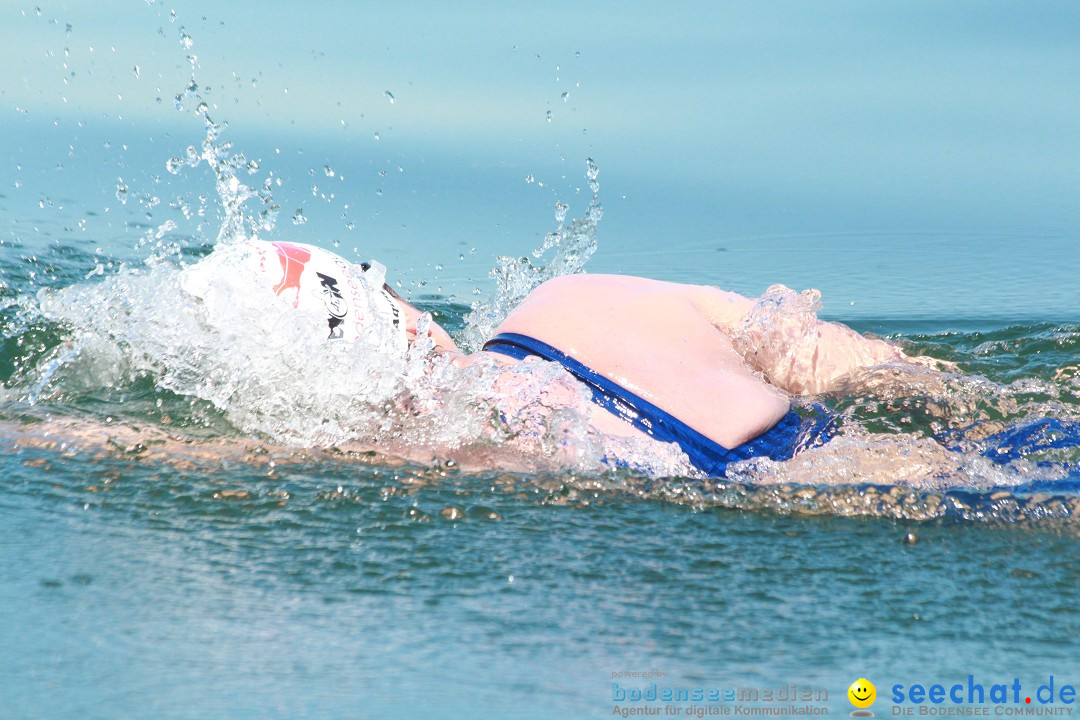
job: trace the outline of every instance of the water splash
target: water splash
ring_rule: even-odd
[[[39,385],[39,396],[57,398],[105,387],[121,388],[148,376],[157,387],[212,403],[234,427],[286,443],[327,444],[379,430],[385,415],[384,406],[400,392],[401,367],[375,338],[361,347],[326,341],[325,318],[301,309],[274,312],[267,302],[282,299],[248,292],[243,275],[218,277],[207,297],[199,298],[183,290],[185,271],[165,263],[148,269],[130,268],[99,283],[42,292],[39,300],[44,317],[71,326],[72,334],[50,360],[54,366]]]
[[[555,215],[557,226],[555,230],[547,234],[542,245],[532,252],[535,262],[527,257],[514,258],[507,256],[500,257],[490,275],[496,282],[496,291],[491,299],[473,302],[461,340],[462,347],[468,351],[478,350],[486,339],[494,334],[495,329],[526,295],[545,281],[559,276],[583,272],[587,262],[597,248],[596,230],[604,212],[599,199],[598,166],[590,157],[586,164],[586,173],[591,195],[589,204],[583,217],[574,219],[568,225],[565,221],[569,207],[560,201],[556,205]]]
[[[750,366],[762,372],[766,380],[778,386],[805,392],[811,389],[802,387],[801,378],[817,376],[814,365],[819,345],[819,325],[817,313],[821,308],[820,292],[812,289],[799,293],[782,285],[772,285],[757,301],[737,326],[730,333],[733,345]]]
[[[325,312],[296,307],[232,263],[222,262],[221,267],[235,267],[235,272],[206,274],[200,264],[183,268],[170,263],[125,268],[99,282],[39,292],[40,317],[67,327],[63,338],[14,384],[22,403],[75,408],[91,397],[111,396],[109,415],[137,412],[132,421],[148,421],[138,415],[139,404],[123,402],[143,383],[171,394],[177,401],[198,400],[186,410],[174,406],[169,423],[185,427],[214,424],[214,414],[230,426],[216,429],[220,438],[240,431],[278,445],[312,447],[346,445],[378,448],[380,452],[430,463],[447,457],[487,465],[477,458],[501,457],[515,468],[602,470],[605,455],[633,456],[634,448],[620,448],[590,430],[589,415],[593,409],[586,391],[559,367],[544,363],[524,363],[507,373],[492,356],[460,368],[447,356],[438,356],[427,332],[431,315],[423,314],[417,324],[418,337],[404,358],[392,351],[393,342],[375,332],[352,344],[327,340]],[[683,470],[679,453],[647,441],[637,449],[641,468]]]
[[[187,57],[191,70],[190,80],[183,90],[175,96],[176,109],[182,112],[193,102],[192,114],[201,121],[205,134],[199,147],[190,144],[182,154],[169,158],[164,167],[171,175],[179,175],[187,168],[197,168],[204,164],[212,174],[220,212],[222,216],[216,239],[215,245],[236,243],[255,238],[261,233],[269,233],[275,228],[280,209],[272,194],[273,174],[268,174],[260,184],[250,185],[240,179],[245,175],[251,176],[259,173],[260,163],[233,149],[232,143],[223,139],[229,123],[213,119],[211,106],[204,96],[207,91],[197,81],[198,58],[191,53]],[[174,243],[168,246],[154,245],[158,252],[151,254],[150,262],[156,262],[166,255],[178,255],[180,248]],[[192,50],[195,41],[182,26],[179,33],[181,47],[186,51]],[[205,197],[200,196],[200,218],[207,209]],[[261,206],[257,211],[248,211],[248,204],[254,201]],[[161,238],[148,236],[144,245]]]

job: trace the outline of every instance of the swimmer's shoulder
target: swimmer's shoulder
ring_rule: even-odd
[[[552,294],[592,292],[607,293],[649,293],[681,298],[690,302],[714,325],[719,327],[730,326],[745,317],[756,301],[743,295],[714,286],[678,283],[626,275],[589,274],[566,275],[548,281],[536,289],[543,294]]]
[[[523,305],[537,304],[550,305],[587,303],[602,298],[608,302],[617,302],[620,297],[624,300],[646,295],[661,296],[688,302],[717,329],[725,329],[742,320],[754,305],[755,300],[715,286],[678,283],[628,275],[600,274],[575,274],[554,278],[543,283],[532,291]]]
[[[575,274],[554,278],[543,283],[531,292],[519,309],[543,307],[608,305],[614,303],[632,302],[636,299],[649,303],[667,301],[686,302],[717,329],[724,330],[740,322],[752,308],[756,300],[715,286],[677,283],[627,275],[601,274]]]

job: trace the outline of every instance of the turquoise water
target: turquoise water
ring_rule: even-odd
[[[0,698],[9,717],[603,717],[625,706],[612,687],[811,688],[833,716],[851,711],[845,689],[860,676],[878,685],[877,715],[892,714],[891,686],[963,682],[1080,685],[1080,291],[1075,281],[1080,149],[1078,14],[1069,4],[905,6],[676,3],[668,9],[486,6],[468,14],[424,4],[377,8],[115,2],[85,8],[62,3],[1,6],[4,132],[0,140],[0,563]],[[821,314],[958,366],[943,379],[879,368],[820,400],[839,415],[839,437],[786,463],[738,466],[725,481],[669,476],[661,462],[614,474],[581,455],[575,465],[541,464],[529,472],[492,469],[501,456],[474,435],[473,396],[459,377],[408,392],[439,410],[432,421],[374,415],[364,396],[352,405],[282,382],[250,386],[248,396],[215,395],[231,349],[184,324],[176,268],[255,228],[265,236],[314,242],[350,257],[382,259],[404,291],[462,340],[481,330],[469,313],[528,286],[532,276],[565,272],[590,252],[587,269],[719,285],[757,296],[773,283],[822,290]],[[296,351],[295,366],[326,380],[389,371]],[[431,449],[432,462],[400,459],[349,444],[372,435]],[[346,437],[330,442],[295,417],[300,403],[337,419]],[[599,166],[600,225],[573,225],[589,208],[588,157]],[[494,454],[486,469],[449,461],[459,446]],[[227,213],[241,195],[230,177],[257,193]],[[565,224],[553,218],[557,201],[570,204]],[[542,441],[577,428],[571,416]],[[541,460],[551,454],[544,443],[524,447]],[[710,703],[650,703],[681,711]],[[560,243],[533,256],[552,231]]]
[[[829,689],[833,712],[846,712],[843,691],[855,676],[914,682],[979,676],[1030,679],[1076,677],[1078,555],[1075,536],[1019,529],[826,517],[798,518],[735,510],[702,511],[606,491],[587,506],[563,501],[534,478],[511,478],[521,492],[503,493],[500,478],[416,473],[430,480],[416,496],[386,495],[384,488],[403,488],[412,473],[382,474],[357,463],[297,464],[271,480],[252,470],[174,471],[133,462],[64,463],[47,454],[48,468],[8,463],[3,507],[8,529],[4,607],[7,642],[20,652],[4,655],[5,697],[26,717],[103,717],[150,714],[174,717],[287,717],[293,716],[586,717],[611,713],[611,672],[657,669],[671,673],[670,685],[769,687],[791,682]],[[245,499],[214,499],[221,488],[251,492]],[[449,522],[438,511],[451,506],[465,509],[465,518]],[[407,514],[418,505],[432,520],[418,523]],[[107,493],[85,490],[116,475]],[[908,530],[920,535],[914,547],[898,542]]]

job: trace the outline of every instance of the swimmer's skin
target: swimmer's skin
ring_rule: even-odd
[[[818,341],[810,348],[801,348],[798,358],[789,357],[791,344],[784,333],[796,331],[783,325],[750,336],[752,347],[740,355],[730,337],[756,302],[752,299],[711,287],[678,284],[633,277],[589,274],[559,277],[537,287],[501,324],[496,332],[521,333],[553,346],[677,417],[724,447],[733,448],[765,432],[789,410],[788,394],[811,394],[829,390],[839,378],[860,367],[907,360],[898,348],[886,342],[865,337],[838,323],[817,322]],[[598,407],[591,420],[601,432],[623,434],[637,432]],[[434,324],[431,333],[439,350],[459,356],[454,361],[466,365],[476,356],[464,356],[446,332]],[[411,339],[415,337],[418,310],[403,302]],[[517,362],[499,355],[501,362]]]

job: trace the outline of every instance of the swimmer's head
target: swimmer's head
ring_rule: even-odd
[[[215,313],[232,314],[244,309],[263,318],[267,315],[288,317],[290,307],[331,340],[353,342],[364,340],[402,354],[407,350],[406,316],[402,302],[385,286],[385,267],[375,262],[355,264],[318,247],[297,243],[251,240],[217,248],[210,255],[184,270],[181,283],[185,291],[203,301],[212,319]]]

